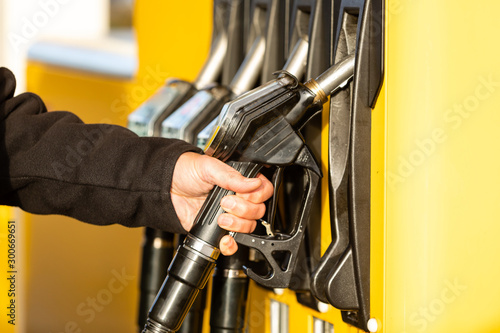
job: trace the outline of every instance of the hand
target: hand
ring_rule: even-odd
[[[265,209],[264,202],[273,195],[273,186],[261,173],[255,178],[246,178],[237,171],[221,161],[211,157],[190,152],[181,155],[175,165],[172,182],[171,195],[173,205],[182,225],[188,232],[191,228],[195,218],[210,191],[215,185],[233,191],[236,195],[228,195],[221,200],[221,207],[227,212],[219,216],[218,223],[220,227],[230,231],[249,233],[256,228],[256,220],[264,217]],[[219,246],[222,254],[231,255],[237,251],[237,244],[231,236],[227,235],[222,238]]]

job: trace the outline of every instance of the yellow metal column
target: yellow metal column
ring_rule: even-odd
[[[500,160],[497,147],[500,141],[500,47],[496,40],[500,25],[498,18],[500,2],[481,0],[474,1],[388,0],[388,7],[386,83],[385,87],[387,127],[386,138],[386,234],[384,267],[385,303],[383,322],[385,332],[455,332],[500,332],[500,271],[498,262],[500,225],[500,213],[498,209],[500,180]]]
[[[208,53],[210,44],[210,38],[212,30],[212,11],[213,5],[212,1],[206,1],[202,0],[186,2],[178,1],[151,1],[139,0],[135,2],[134,17],[134,24],[137,35],[139,64],[138,73],[139,79],[145,76],[153,69],[159,67],[168,73],[166,77],[175,77],[187,80],[194,80]]]

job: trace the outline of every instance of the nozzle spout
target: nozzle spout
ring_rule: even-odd
[[[332,66],[318,77],[315,80],[319,86],[324,92],[326,95],[330,95],[334,93],[338,90],[344,87],[347,83],[352,77],[354,73],[355,57],[352,55],[345,58],[336,64]]]

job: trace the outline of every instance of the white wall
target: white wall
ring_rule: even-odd
[[[42,39],[69,39],[73,41],[83,39],[90,39],[104,37],[109,31],[109,1],[100,0],[0,0],[0,66],[8,67],[15,72],[18,83],[17,93],[24,91],[25,85],[26,54],[29,47],[33,42]]]
[[[4,8],[5,4],[5,0],[0,0],[0,66],[5,63],[5,51],[4,53],[5,45],[5,27],[6,23],[4,17],[6,12]]]

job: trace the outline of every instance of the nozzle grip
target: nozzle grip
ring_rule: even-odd
[[[218,247],[220,239],[229,232],[219,227],[217,223],[218,216],[224,212],[220,206],[220,202],[223,197],[234,192],[216,186],[210,193],[195,220],[193,227],[178,251],[169,268],[168,275],[164,282],[150,311],[148,321],[143,332],[176,332],[180,327],[185,317],[192,305],[200,290],[204,288],[207,281],[212,274],[219,251]],[[227,163],[246,177],[254,177],[262,167],[258,164],[249,162],[232,162]]]
[[[221,198],[235,193],[217,186],[210,192],[210,193],[195,219],[193,227],[190,232],[194,236],[203,241],[213,246],[218,248],[221,238],[229,232],[223,229],[218,226],[217,221],[218,217],[224,212],[220,205]],[[255,163],[247,162],[239,162],[231,161],[227,163],[229,165],[246,177],[252,177],[256,176],[262,166]]]

